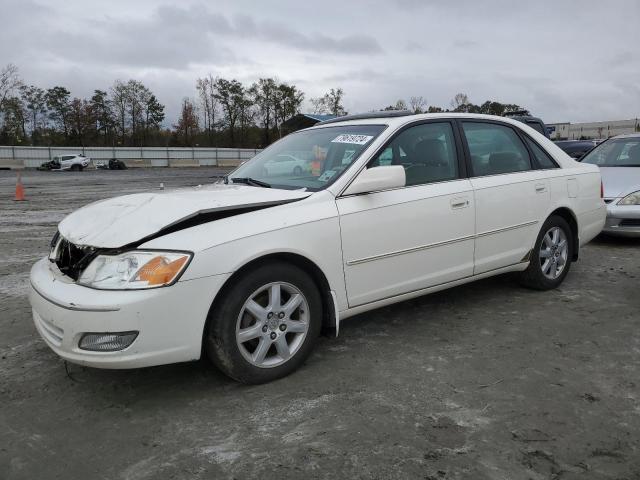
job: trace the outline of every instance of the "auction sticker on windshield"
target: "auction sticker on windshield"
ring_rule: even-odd
[[[352,144],[363,145],[370,141],[374,137],[369,135],[345,134],[341,134],[336,137],[331,143],[347,143]]]

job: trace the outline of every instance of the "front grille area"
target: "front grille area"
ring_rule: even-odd
[[[619,224],[620,227],[640,227],[640,219],[623,219]]]
[[[76,281],[82,272],[89,264],[93,259],[97,253],[95,248],[83,246],[78,246],[61,237],[56,251],[55,262],[61,272]]]

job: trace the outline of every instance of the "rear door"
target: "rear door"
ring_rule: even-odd
[[[474,206],[471,182],[466,177],[466,170],[461,153],[461,145],[454,122],[440,120],[415,124],[402,130],[373,158],[368,167],[395,164],[405,167],[407,183],[405,187],[337,198],[341,229],[344,267],[349,306],[355,306],[437,285],[472,275],[473,269]]]
[[[476,230],[474,274],[479,274],[526,261],[550,205],[549,183],[546,172],[537,168],[523,137],[510,125],[499,122],[476,120],[460,120],[461,129],[470,166],[476,205],[475,212]]]

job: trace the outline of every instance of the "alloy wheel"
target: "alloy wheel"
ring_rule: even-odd
[[[567,263],[569,248],[566,234],[561,227],[554,226],[547,231],[544,236],[541,243],[539,253],[540,267],[544,276],[552,280],[557,279],[562,273]]]
[[[309,329],[309,308],[307,300],[300,290],[293,285],[283,282],[274,282],[263,286],[252,293],[243,304],[238,317],[236,327],[236,341],[240,351],[244,358],[253,365],[263,368],[275,367],[284,363],[292,357],[301,347]]]

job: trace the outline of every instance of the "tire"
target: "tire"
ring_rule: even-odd
[[[572,230],[566,220],[559,216],[553,215],[546,220],[541,229],[532,252],[528,268],[520,273],[519,280],[522,285],[537,290],[548,290],[556,288],[563,282],[569,271],[574,252],[574,238]],[[558,232],[558,242],[554,248],[554,232]],[[556,262],[554,272],[553,258]],[[562,246],[565,241],[566,248]]]
[[[297,176],[300,176],[302,173],[302,168],[300,166],[296,166],[293,170],[293,174]]]
[[[204,347],[208,357],[223,373],[240,382],[248,384],[260,384],[284,377],[299,368],[314,348],[321,330],[322,322],[322,302],[318,287],[308,274],[296,266],[279,262],[269,262],[246,272],[220,293],[209,313],[205,330]],[[276,287],[280,290],[281,308],[273,308],[273,292]],[[282,311],[296,304],[298,299],[301,303],[297,308],[286,314]],[[240,337],[241,332],[247,334],[243,343]],[[252,298],[255,305],[246,306]],[[283,320],[278,318],[280,311],[284,316]]]
[[[71,171],[78,172],[82,170],[82,167],[79,165],[77,164],[73,164],[70,169]]]

